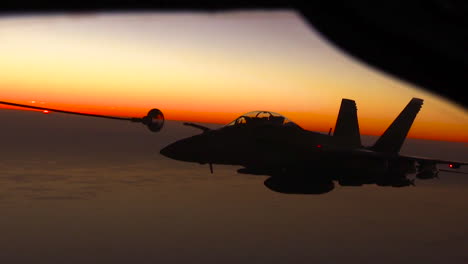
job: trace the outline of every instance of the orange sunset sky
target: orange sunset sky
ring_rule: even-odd
[[[124,116],[143,116],[151,108],[160,108],[167,119],[200,122],[227,123],[243,113],[255,110],[270,110],[284,115],[304,128],[317,131],[325,131],[334,126],[342,97],[357,100],[361,134],[380,135],[400,112],[412,97],[424,98],[424,104],[410,132],[409,137],[440,140],[468,142],[468,115],[465,109],[437,96],[371,68],[340,51],[325,40],[294,11],[264,11],[205,13],[99,13],[85,15],[57,14],[53,15],[5,16],[0,18],[0,100],[67,110]]]

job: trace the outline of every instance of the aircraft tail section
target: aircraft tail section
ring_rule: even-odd
[[[335,127],[335,130],[333,136],[337,142],[340,146],[353,148],[356,147],[361,147],[361,141],[358,121],[357,114],[357,109],[356,104],[354,100],[346,99],[343,98],[341,104],[338,116]]]
[[[382,152],[393,153],[397,153],[399,152],[410,129],[416,116],[420,110],[423,103],[423,99],[416,98],[412,98],[412,99],[398,116],[382,135],[371,148],[372,150]]]

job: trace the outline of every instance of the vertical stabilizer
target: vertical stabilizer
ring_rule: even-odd
[[[399,152],[410,129],[412,125],[415,118],[423,104],[423,100],[418,98],[412,98],[412,99],[398,116],[382,135],[371,148],[372,150],[382,152],[393,153],[397,153]]]
[[[354,100],[346,99],[342,99],[341,105],[335,127],[335,130],[333,136],[336,140],[336,141],[340,146],[353,148],[356,147],[361,147],[361,142],[358,122],[357,113],[357,109],[356,104]]]

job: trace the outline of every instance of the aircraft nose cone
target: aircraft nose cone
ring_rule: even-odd
[[[206,163],[205,161],[208,157],[209,152],[205,142],[203,138],[199,136],[193,136],[175,142],[167,146],[160,150],[160,154],[166,157],[180,161]]]
[[[167,146],[160,150],[160,154],[166,157],[177,160],[182,161],[187,161],[189,162],[198,160],[199,155],[199,151],[197,151],[199,147],[196,141],[192,138],[186,138],[188,139],[183,139],[173,143]]]
[[[172,159],[179,160],[178,157],[178,153],[177,146],[173,146],[176,144],[174,143],[167,146],[160,150],[160,154],[164,156]]]

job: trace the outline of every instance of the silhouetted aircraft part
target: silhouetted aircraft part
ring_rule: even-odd
[[[448,164],[449,169],[438,169],[435,162],[421,162],[421,163],[418,167],[418,172],[416,175],[417,178],[422,179],[431,179],[435,178],[439,179],[439,172],[442,171],[452,173],[468,174],[467,172],[458,171],[458,170],[461,166],[462,165],[466,165],[466,163],[452,163],[445,161],[439,163],[443,163]]]
[[[462,166],[461,165],[460,163],[452,163],[448,164],[448,166],[449,168],[458,169]]]
[[[443,169],[439,169],[439,171],[449,172],[452,173],[467,174],[468,174],[468,172],[458,171]]]
[[[392,123],[371,148],[373,150],[379,152],[397,153],[399,152],[416,116],[421,108],[424,100],[417,98],[413,98],[407,105],[399,115]]]
[[[224,126],[228,127],[230,126],[234,127],[247,126],[251,127],[254,126],[273,126],[282,127],[280,126],[289,127],[294,127],[299,129],[303,129],[295,123],[288,119],[282,115],[274,112],[266,111],[253,111],[240,116],[231,122]]]
[[[379,175],[386,172],[382,172],[378,173],[368,171],[360,170],[345,170],[340,172],[339,172],[336,177],[333,178],[342,186],[361,186],[365,184],[375,184],[380,177]]]
[[[380,186],[403,187],[406,187],[411,185],[415,186],[414,179],[408,179],[405,174],[387,174],[385,177],[381,178],[376,181],[376,184]]]
[[[131,117],[130,118],[126,117],[119,117],[104,115],[93,114],[62,110],[50,108],[27,105],[8,102],[0,101],[0,104],[18,107],[30,109],[41,110],[45,113],[51,113],[53,112],[69,114],[102,118],[127,121],[141,123],[147,126],[148,129],[153,132],[158,132],[163,128],[164,124],[164,116],[162,112],[158,109],[151,109],[146,116],[141,118]]]
[[[76,112],[70,111],[61,110],[49,108],[33,106],[29,105],[20,104],[1,101],[0,100],[0,104],[13,106],[18,107],[33,109],[38,110],[42,110],[52,112],[64,113],[69,114],[79,115],[96,117],[103,118],[111,119],[124,120],[130,121],[139,122],[136,118],[127,118],[110,116],[93,114]]]
[[[423,180],[438,178],[438,172],[426,171],[422,171],[424,172],[417,173],[416,176],[418,179]]]
[[[357,109],[356,104],[354,100],[346,99],[342,99],[333,135],[336,139],[337,143],[344,147],[351,148],[356,148],[361,146],[361,143],[359,127],[357,115]]]
[[[354,179],[344,178],[340,178],[338,181],[338,183],[342,186],[360,186],[364,185],[364,182],[360,179]]]
[[[265,170],[267,169],[242,168],[237,170],[237,173],[241,174],[260,175],[276,175],[281,174],[281,169],[278,171],[273,170],[275,169]]]
[[[211,130],[210,128],[200,125],[194,123],[190,123],[186,122],[184,123],[182,123],[186,126],[190,126],[200,129],[205,132]]]
[[[271,190],[282,193],[289,194],[322,194],[327,193],[334,189],[334,185],[333,181],[323,182],[316,181],[302,177],[270,177],[264,181],[264,185]]]
[[[417,170],[416,177],[419,179],[425,180],[426,179],[430,179],[437,178],[438,176],[438,169],[435,162],[421,161],[420,161],[417,166]]]
[[[467,97],[457,98],[460,91],[460,83],[466,83],[466,72],[468,72],[468,57],[466,53],[466,41],[468,34],[466,30],[468,5],[466,1],[413,1],[404,5],[399,1],[339,1],[339,5],[333,1],[309,1],[306,8],[305,1],[300,10],[312,25],[333,43],[355,57],[375,67],[400,78],[406,80],[444,96],[467,107]],[[434,41],[427,41],[429,35],[433,37]]]
[[[427,179],[436,178],[438,174],[436,164],[446,164],[450,167],[457,168],[468,163],[464,162],[400,155],[398,152],[422,104],[423,99],[413,98],[389,127],[379,140],[376,148],[361,146],[355,101],[348,99],[342,100],[342,106],[337,121],[340,133],[335,130],[334,136],[303,129],[280,114],[266,111],[255,111],[242,115],[228,124],[216,130],[207,130],[201,134],[182,139],[167,146],[160,151],[162,155],[177,160],[210,165],[210,172],[213,164],[235,165],[243,166],[237,173],[270,176],[264,184],[272,190],[284,193],[324,193],[333,189],[333,180],[344,186],[360,186],[364,184],[373,184],[397,187],[414,186],[416,182],[407,178],[408,174],[416,173],[417,179]]]
[[[165,120],[163,114],[160,110],[155,108],[156,109],[151,109],[145,117],[141,118],[143,124],[147,126],[150,131],[154,132],[158,132],[163,128]]]
[[[423,167],[434,167],[436,163],[437,164],[446,164],[448,168],[455,169],[459,169],[463,164],[464,166],[468,165],[468,162],[454,161],[444,160],[440,159],[426,158],[428,157],[411,156],[399,155],[400,158],[408,160],[413,160],[411,161],[417,162],[418,165],[416,166],[418,170],[419,171],[423,169]]]
[[[468,103],[466,96],[460,96],[460,84],[466,83],[466,72],[468,72],[468,57],[466,50],[468,5],[466,1],[410,1],[402,5],[400,1],[328,1],[276,0],[226,1],[192,1],[116,0],[104,0],[60,1],[43,0],[41,1],[6,1],[0,10],[0,15],[27,14],[58,12],[118,12],[153,11],[157,12],[176,11],[209,12],[207,13],[237,10],[282,10],[289,9],[296,10],[318,31],[332,43],[354,57],[390,74],[441,95],[467,107]]]

